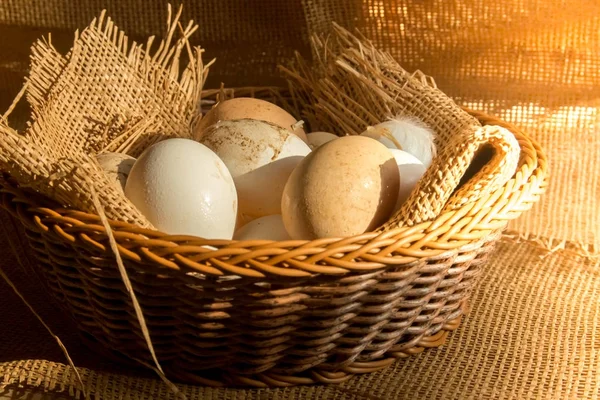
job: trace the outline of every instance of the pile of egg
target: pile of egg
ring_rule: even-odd
[[[123,154],[107,153],[97,156],[100,165],[123,191],[125,195],[158,230],[172,235],[191,235],[208,239],[263,240],[315,239],[325,237],[347,237],[373,230],[386,221],[404,202],[430,164],[435,151],[432,132],[419,121],[400,119],[391,119],[368,129],[360,135],[339,137],[327,132],[305,133],[302,126],[292,115],[272,103],[252,98],[236,98],[219,103],[203,117],[194,132],[194,140],[178,138],[166,139],[147,148],[137,160]]]

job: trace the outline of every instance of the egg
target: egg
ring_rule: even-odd
[[[234,178],[254,170],[271,162],[291,156],[305,156],[311,151],[307,144],[289,131],[271,123],[263,121],[248,119],[221,121],[208,128],[205,132],[200,141],[218,155],[225,163]]]
[[[317,148],[323,144],[338,138],[339,137],[331,133],[326,132],[322,132],[314,132],[307,134],[307,142],[310,148],[313,150]]]
[[[213,150],[223,160],[234,178],[239,200],[239,220],[245,223],[262,216],[281,213],[281,199],[284,187],[291,173],[305,155],[311,152],[307,144],[287,130],[270,123],[263,121],[244,119],[240,120],[221,121],[210,127],[200,141]]]
[[[253,219],[274,214],[281,214],[281,200],[285,186],[292,172],[296,167],[304,158],[303,156],[291,156],[271,162],[247,173],[237,176],[234,180],[238,194],[240,220],[247,223]]]
[[[103,170],[109,178],[111,182],[114,182],[116,187],[124,190],[129,174],[136,160],[136,159],[126,154],[110,152],[106,152],[96,156],[96,159]]]
[[[269,215],[256,219],[239,229],[234,235],[234,240],[268,240],[279,241],[290,240],[290,236],[285,229],[281,215]]]
[[[403,150],[411,154],[420,160],[426,167],[430,166],[432,161],[436,154],[436,147],[434,141],[435,137],[435,133],[420,120],[412,117],[398,116],[366,129],[367,130],[360,135],[372,138],[379,141],[387,147],[393,149]]]
[[[375,229],[386,221],[392,213],[397,200],[399,188],[399,174],[396,162],[390,151],[382,144],[375,140],[359,136],[347,136],[324,144],[304,158],[292,173],[285,186],[282,201],[282,216],[285,228],[293,239],[313,239],[327,237],[344,237],[356,235]]]
[[[231,239],[235,228],[237,213],[237,195],[232,177],[227,168],[217,155],[204,145],[192,140],[176,138],[164,140],[146,149],[133,165],[125,189],[125,194],[138,209],[153,224],[155,228],[168,234],[180,235],[191,235],[209,239]]]
[[[220,121],[247,119],[262,120],[276,125],[282,128],[289,130],[306,142],[306,135],[301,123],[294,117],[282,108],[272,103],[260,99],[239,97],[221,102],[204,115],[197,126],[194,130],[194,135],[197,141],[200,139],[206,129],[212,125]]]
[[[421,161],[409,153],[396,149],[388,149],[393,155],[399,169],[400,179],[398,198],[394,210],[398,210],[405,201],[416,186],[418,182],[424,174],[426,170],[426,168]]]
[[[239,211],[239,196],[238,198],[238,213],[236,221],[236,225],[234,231],[238,230],[250,222],[255,219],[245,215],[240,212]]]

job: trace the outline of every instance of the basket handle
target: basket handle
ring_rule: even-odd
[[[452,194],[442,210],[442,212],[453,210],[462,207],[465,203],[475,202],[485,196],[489,195],[503,186],[513,177],[518,167],[520,155],[520,147],[516,138],[508,129],[493,125],[487,125],[476,131],[474,136],[474,140],[478,147],[474,155],[469,154],[471,166],[478,167],[472,176],[466,171],[460,184]],[[491,150],[491,158],[482,166],[475,163],[478,153],[487,149]]]
[[[508,129],[494,125],[487,125],[470,130],[468,135],[455,135],[441,148],[432,163],[407,200],[398,211],[381,229],[386,230],[393,229],[402,226],[410,226],[434,219],[443,212],[457,209],[468,203],[476,201],[503,186],[515,173],[519,162],[520,148],[518,141]],[[482,159],[486,160],[481,166]]]

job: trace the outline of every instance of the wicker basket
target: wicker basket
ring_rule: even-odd
[[[316,383],[340,383],[355,374],[372,372],[388,366],[397,360],[443,344],[449,331],[457,328],[480,272],[506,224],[537,201],[546,186],[546,159],[539,146],[522,132],[494,118],[469,111],[483,123],[504,126],[514,133],[521,147],[521,158],[517,174],[499,190],[426,223],[343,239],[286,242],[202,240],[192,237],[170,236],[121,222],[110,222],[118,246],[146,320],[156,353],[167,376],[176,381],[209,385],[278,386]],[[22,223],[46,286],[75,321],[84,339],[95,349],[102,349],[121,360],[131,358],[152,362],[149,352],[99,216],[56,207],[46,198],[18,187],[8,178],[2,182],[2,205]]]

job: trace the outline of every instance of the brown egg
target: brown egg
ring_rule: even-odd
[[[282,200],[282,215],[285,227],[292,239],[313,239],[327,237],[344,237],[356,235],[375,229],[388,219],[393,211],[397,199],[399,187],[399,171],[393,155],[384,145],[373,139],[357,136],[347,136],[325,143],[307,156],[292,173],[284,189]]]
[[[312,132],[307,134],[307,142],[310,148],[313,150],[330,141],[334,140],[339,137],[335,135],[327,132],[318,131],[316,132]]]
[[[298,121],[290,114],[280,107],[274,104],[260,99],[240,97],[224,101],[219,104],[204,115],[194,130],[194,136],[196,140],[200,139],[204,131],[210,126],[220,121],[246,119],[251,119],[265,121],[291,131],[307,143],[307,138],[304,129],[300,126],[292,128]]]

